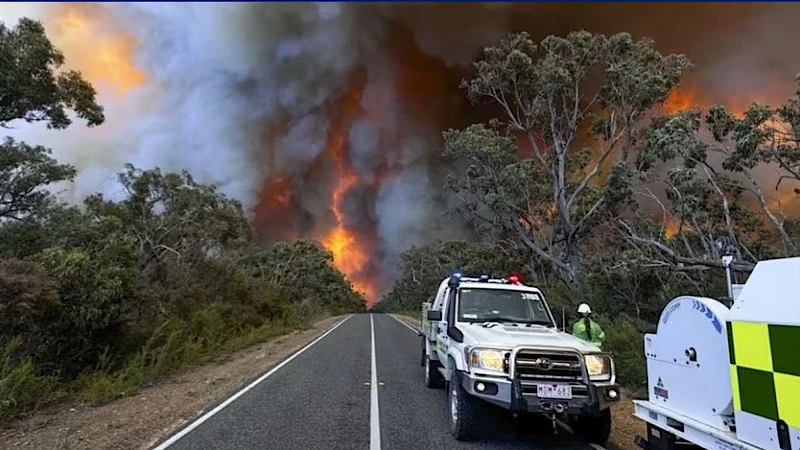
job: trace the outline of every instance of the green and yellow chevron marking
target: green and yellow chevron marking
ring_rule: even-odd
[[[773,421],[783,420],[789,426],[800,430],[800,350],[800,326],[794,326],[744,322],[728,322],[727,327],[734,408]]]

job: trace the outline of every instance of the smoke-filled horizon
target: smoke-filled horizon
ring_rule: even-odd
[[[388,284],[400,253],[413,245],[463,233],[440,213],[447,200],[441,191],[441,130],[463,126],[481,117],[481,109],[469,107],[457,87],[482,49],[512,31],[528,30],[535,39],[580,29],[609,34],[622,31],[654,39],[662,53],[686,53],[696,66],[686,85],[700,99],[740,105],[756,100],[778,103],[791,95],[800,57],[792,47],[800,35],[800,6],[789,4],[500,4],[173,3],[98,4],[6,4],[0,7],[0,19],[10,24],[22,15],[42,19],[53,42],[65,52],[68,67],[83,71],[100,92],[99,100],[107,109],[107,124],[91,130],[79,122],[64,131],[49,131],[38,125],[19,124],[7,134],[52,148],[57,158],[75,165],[80,172],[66,193],[74,202],[93,191],[116,196],[115,174],[127,161],[141,168],[190,171],[199,182],[212,183],[244,204],[264,241],[307,236],[321,241],[337,258],[336,263],[373,302]]]

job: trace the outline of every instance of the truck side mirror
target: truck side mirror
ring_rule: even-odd
[[[427,320],[430,321],[441,321],[442,319],[442,312],[438,310],[428,310],[427,313]]]

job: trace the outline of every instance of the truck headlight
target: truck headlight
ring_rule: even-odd
[[[482,369],[490,371],[504,373],[504,355],[502,351],[495,349],[487,349],[477,348],[470,351],[470,367],[475,368]]]
[[[606,355],[585,355],[585,363],[590,380],[595,381],[609,381],[612,377],[612,361],[610,356]]]

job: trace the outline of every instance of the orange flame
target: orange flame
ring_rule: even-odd
[[[777,192],[769,203],[772,210],[781,212],[790,216],[795,217],[800,216],[800,183],[795,182],[782,188],[781,191]]]
[[[254,210],[254,217],[253,222],[261,237],[269,241],[280,240],[293,240],[299,238],[292,212],[295,198],[290,177],[276,176],[267,180],[263,186]]]
[[[696,106],[702,107],[697,92],[690,88],[677,88],[670,92],[662,107],[663,111],[668,114],[674,114],[683,111],[689,110]]]
[[[766,101],[767,98],[771,98],[777,101],[783,100],[779,95],[771,92],[759,96],[743,94],[733,95],[728,95],[724,98],[713,98],[713,96],[703,95],[693,86],[681,86],[671,91],[664,102],[661,108],[666,114],[674,114],[682,111],[686,111],[696,107],[704,110],[709,108],[715,104],[720,104],[724,106],[736,117],[742,118],[749,107],[753,102],[760,101]]]
[[[722,101],[715,100],[708,97],[700,95],[698,90],[690,86],[682,86],[671,91],[661,108],[666,114],[674,114],[681,111],[689,110],[695,107],[706,109],[715,103],[724,105],[732,115],[740,119],[744,117],[751,104],[755,102],[762,102],[766,104],[774,104],[782,102],[780,86],[771,85],[757,95],[750,93],[740,93],[736,95],[729,95]],[[800,189],[797,185],[790,182],[780,188],[776,187],[778,174],[776,171],[766,185],[774,185],[776,192],[772,195],[768,195],[769,208],[775,212],[780,211],[792,217],[796,217],[800,212],[800,192],[796,192],[795,189]],[[784,133],[788,132],[786,125],[773,120],[768,120],[765,125],[776,129]],[[671,237],[679,231],[674,222],[670,219],[666,224],[667,237]],[[747,205],[757,211],[761,208],[754,202]],[[681,231],[690,231],[685,225]]]
[[[362,89],[353,89],[345,94],[336,106],[330,128],[327,149],[327,153],[335,160],[337,181],[333,190],[331,207],[336,225],[321,239],[323,245],[333,254],[335,266],[347,275],[355,290],[363,294],[369,303],[375,302],[377,294],[376,289],[365,273],[369,262],[367,253],[362,242],[354,231],[347,226],[343,205],[346,194],[358,185],[359,179],[348,160],[347,147],[347,136],[354,121],[360,110],[359,104],[362,96]]]
[[[672,217],[666,217],[664,225],[665,226],[664,233],[666,238],[671,238],[677,234],[681,229]]]
[[[267,185],[265,191],[267,194],[265,201],[272,209],[284,209],[290,206],[291,202],[292,194],[290,181],[288,178],[279,176],[272,179]]]
[[[134,56],[136,43],[131,37],[109,27],[112,21],[101,5],[86,3],[52,4],[44,21],[54,45],[64,53],[69,68],[80,70],[91,84],[99,85],[106,84],[112,88],[115,94],[122,96],[147,80],[147,75],[134,64]]]

